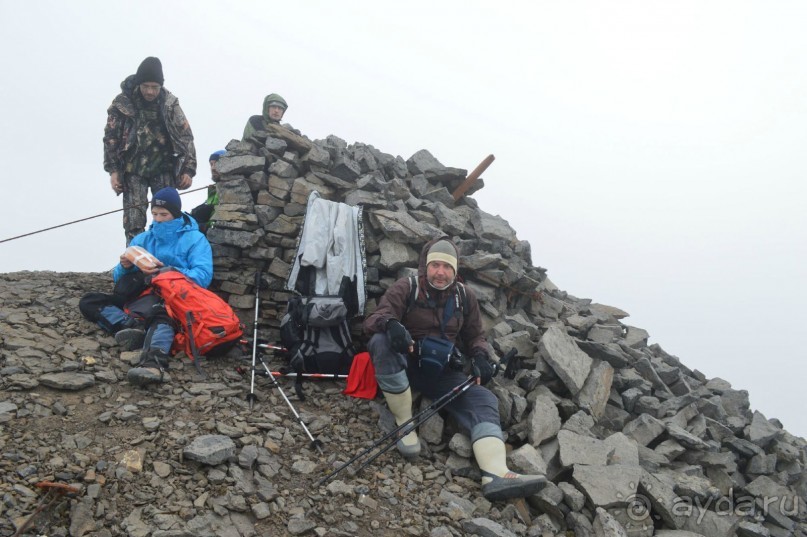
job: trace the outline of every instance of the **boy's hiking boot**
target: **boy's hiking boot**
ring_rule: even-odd
[[[124,328],[114,334],[114,338],[123,351],[130,351],[142,348],[145,338],[146,333],[143,329],[135,328]]]
[[[140,363],[135,367],[129,370],[127,374],[127,380],[130,384],[138,386],[143,386],[151,384],[157,384],[170,381],[170,377],[166,372],[168,365],[169,355],[157,349],[151,349],[142,352]]]

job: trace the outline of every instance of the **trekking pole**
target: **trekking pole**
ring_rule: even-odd
[[[291,410],[297,420],[311,441],[311,446],[317,449],[323,455],[322,445],[321,441],[314,438],[298,413],[275,378],[271,373],[262,356],[258,358],[261,364],[266,371],[266,375],[271,381],[277,389]],[[254,380],[254,368],[253,370],[253,382]]]
[[[476,384],[476,377],[471,377],[452,391],[451,396],[439,406],[432,408],[427,408],[427,412],[417,420],[404,427],[400,432],[400,437],[405,436],[414,431],[421,425],[427,421],[435,414],[466,391],[472,386]],[[365,460],[352,472],[356,474],[370,464],[376,459],[388,451],[397,444],[398,438],[396,437],[391,439],[381,449]]]
[[[259,343],[258,346],[259,348],[283,352],[288,352],[288,349],[285,348],[280,346],[263,343]]]
[[[269,374],[275,377],[284,377],[295,378],[299,376],[306,378],[325,379],[332,380],[347,379],[349,375],[337,374],[315,373],[304,373],[300,374],[296,373],[291,373],[280,371],[270,371]],[[236,372],[243,375],[246,371],[242,368],[237,366]],[[263,371],[259,371],[255,373],[266,378],[267,373]]]
[[[249,409],[252,410],[256,397],[254,393],[257,349],[258,322],[259,318],[259,296],[260,286],[261,270],[257,269],[255,277],[255,309],[254,316],[253,337],[252,360],[252,370],[250,388],[250,392],[247,397],[247,401],[249,402]]]
[[[285,352],[287,353],[289,350],[284,347],[270,344],[266,343],[257,343],[257,347],[261,349],[266,349],[274,351]],[[240,343],[246,345],[250,341],[245,338],[239,340]]]
[[[469,376],[465,380],[415,415],[376,441],[370,446],[354,456],[317,482],[316,487],[321,485],[359,459],[367,455],[391,438],[394,439],[387,446],[359,467],[356,472],[392,447],[397,441],[399,436],[405,436],[414,430],[455,398],[468,389],[471,385],[475,384],[475,377]]]
[[[318,487],[349,466],[355,461],[368,454],[394,436],[395,438],[370,458],[362,463],[354,472],[355,474],[394,446],[399,437],[405,436],[427,421],[432,416],[476,383],[476,377],[470,376],[461,383],[432,403],[420,412],[375,442],[370,446],[347,461],[317,482]],[[495,366],[494,375],[495,377],[501,367],[506,367],[518,351],[513,347]]]
[[[274,372],[269,373],[276,377],[288,377],[293,378],[300,377],[304,378],[327,379],[334,380],[343,379],[347,379],[349,375],[341,374],[317,373],[294,373]]]

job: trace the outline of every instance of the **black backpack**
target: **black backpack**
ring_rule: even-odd
[[[281,320],[280,331],[281,343],[288,351],[290,365],[297,374],[296,390],[299,397],[303,398],[301,386],[303,373],[314,373],[348,375],[355,353],[348,323],[348,308],[340,296],[322,296],[308,297],[294,296],[289,301],[286,313]]]

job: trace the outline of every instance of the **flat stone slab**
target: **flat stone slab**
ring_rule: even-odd
[[[583,436],[567,430],[562,430],[557,433],[560,449],[560,461],[562,466],[566,468],[579,464],[598,466],[606,466],[609,456],[614,450],[601,440],[595,438]]]
[[[573,339],[560,327],[553,324],[542,336],[539,346],[542,356],[564,383],[571,393],[575,395],[581,390],[590,371],[592,363],[592,359],[576,346]]]
[[[236,447],[233,441],[230,437],[223,435],[204,435],[196,438],[189,445],[184,448],[183,453],[184,457],[208,465],[217,465],[227,460],[231,457],[235,456]]]
[[[62,372],[60,373],[51,373],[43,375],[39,378],[39,382],[43,385],[56,389],[72,391],[76,391],[91,387],[95,384],[95,380],[94,376],[90,374],[70,372]]]
[[[614,507],[624,507],[636,493],[638,484],[643,474],[642,468],[638,466],[621,465],[601,466],[578,465],[574,465],[573,479],[595,507],[609,508]]]

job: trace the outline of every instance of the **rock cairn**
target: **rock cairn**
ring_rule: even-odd
[[[531,303],[546,272],[531,265],[529,243],[516,240],[516,234],[503,218],[483,212],[468,195],[485,185],[481,179],[457,202],[452,195],[466,177],[466,170],[444,166],[425,149],[405,161],[362,143],[350,145],[335,136],[312,142],[284,128],[278,126],[269,132],[259,131],[248,141],[231,140],[217,166],[222,176],[218,184],[220,203],[215,214],[216,225],[207,233],[214,252],[215,276],[213,285],[239,313],[242,319],[251,323],[254,312],[254,273],[264,268],[261,321],[262,333],[274,338],[289,295],[285,288],[310,193],[316,189],[324,199],[363,207],[367,262],[368,314],[372,311],[387,285],[416,266],[420,248],[425,242],[443,233],[455,237],[463,259],[463,275],[482,301],[490,326],[502,322],[508,309],[534,309]]]
[[[552,483],[525,502],[490,504],[481,497],[469,440],[452,422],[436,416],[420,428],[426,454],[413,465],[391,453],[357,476],[342,475],[319,489],[312,485],[321,474],[366,446],[392,419],[382,403],[350,400],[329,384],[306,383],[311,396],[298,406],[313,433],[324,440],[326,456],[315,453],[281,401],[264,382],[258,408],[250,413],[244,400],[244,378],[234,372],[230,358],[204,363],[210,378],[200,382],[186,362],[172,366],[172,383],[149,390],[132,389],[123,380],[133,353],[119,355],[113,340],[79,317],[75,306],[82,294],[108,285],[107,275],[24,273],[0,275],[0,383],[0,521],[0,535],[11,535],[37,504],[36,483],[46,479],[68,482],[81,489],[35,527],[52,535],[320,535],[539,536],[543,535],[761,537],[807,534],[807,442],[786,432],[781,423],[750,409],[748,393],[718,378],[709,379],[652,343],[646,330],[626,324],[627,312],[570,295],[554,286],[504,219],[483,212],[468,194],[455,201],[452,194],[465,178],[466,171],[445,166],[424,150],[405,160],[360,143],[349,145],[335,136],[313,141],[280,126],[246,141],[231,141],[219,163],[217,223],[208,233],[215,256],[215,286],[250,326],[254,312],[254,273],[264,267],[260,335],[274,340],[289,292],[284,289],[310,191],[317,190],[326,199],[364,206],[369,314],[388,285],[415,266],[421,245],[443,231],[454,238],[462,253],[460,273],[479,298],[491,345],[500,353],[516,347],[521,365],[513,379],[498,377],[489,386],[498,398],[513,470],[546,474]]]

